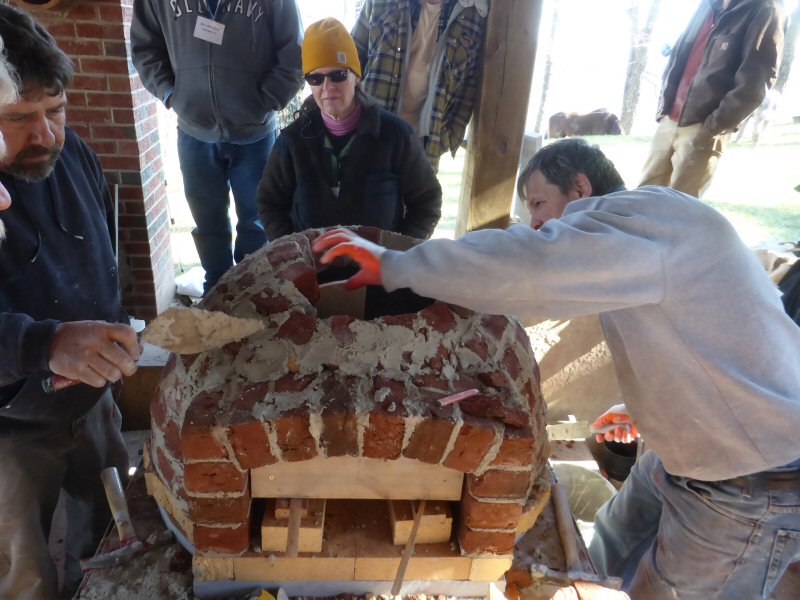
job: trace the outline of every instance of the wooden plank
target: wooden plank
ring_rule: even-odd
[[[488,16],[482,79],[470,128],[469,144],[465,163],[456,234],[456,238],[468,231],[492,227],[505,228],[509,224],[520,152],[523,137],[536,52],[543,0],[506,0],[492,3]]]
[[[393,581],[402,557],[402,549],[392,544],[391,529],[385,503],[359,500],[331,500],[326,503],[323,549],[317,553],[301,553],[296,557],[289,557],[278,551],[250,552],[238,558],[203,556],[203,568],[210,573],[216,560],[232,561],[233,577],[236,581],[262,582],[343,581]],[[449,543],[416,544],[405,575],[407,581],[461,581],[486,582],[499,580],[512,561],[510,556],[487,556],[476,558],[461,555],[457,547]],[[225,563],[218,567],[223,574],[228,574],[229,565]]]
[[[277,463],[251,470],[251,494],[257,498],[317,498],[340,499],[393,499],[460,500],[464,473],[439,465],[426,464],[412,459],[383,460],[360,457],[339,457],[317,458],[305,461]]]
[[[275,499],[275,509],[274,511],[275,519],[280,520],[288,520],[290,516],[290,499],[285,498]],[[305,519],[308,515],[308,499],[302,499],[301,517]]]
[[[321,557],[317,556],[299,557],[282,557],[271,560],[267,556],[233,558],[234,581],[243,581],[262,582],[267,581],[276,582],[313,581],[317,582],[326,581],[353,581],[355,557]]]
[[[472,558],[470,572],[468,578],[471,581],[482,581],[489,582],[498,581],[512,565],[513,559],[513,555],[499,555],[495,556],[491,556]]]
[[[194,525],[189,518],[177,499],[154,472],[145,472],[144,476],[148,494],[152,496],[161,507],[165,510],[191,543],[193,543],[193,531]]]
[[[449,542],[452,532],[452,513],[448,502],[433,501],[427,503],[417,535],[417,543],[432,543]],[[402,546],[406,544],[413,526],[414,514],[418,501],[392,500],[387,503],[394,545]]]
[[[298,552],[305,552],[318,553],[322,551],[326,500],[322,499],[309,500],[307,514],[300,522],[298,545]],[[268,500],[261,527],[261,547],[263,551],[270,551],[286,552],[288,541],[288,521],[284,519],[277,519],[272,501]]]
[[[210,557],[201,555],[196,553],[193,557],[192,562],[192,570],[194,579],[198,581],[229,581],[234,579],[233,558],[215,557]]]

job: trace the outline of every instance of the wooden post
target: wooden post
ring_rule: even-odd
[[[455,237],[459,237],[466,232],[486,228],[505,228],[509,224],[518,164],[531,87],[543,0],[494,0],[489,11],[484,52],[483,76],[470,129]]]

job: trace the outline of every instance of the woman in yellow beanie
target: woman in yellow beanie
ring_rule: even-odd
[[[270,156],[257,192],[260,215],[269,240],[301,230],[338,225],[370,225],[420,238],[429,238],[441,215],[441,188],[419,141],[405,122],[375,105],[360,89],[361,67],[353,40],[343,25],[335,19],[327,18],[308,26],[302,47],[303,72],[312,94],[303,104],[292,123],[282,131]]]

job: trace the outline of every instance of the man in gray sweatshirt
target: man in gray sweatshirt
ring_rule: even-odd
[[[145,87],[178,115],[178,152],[186,197],[196,225],[193,235],[201,263],[206,273],[204,287],[206,293],[230,266],[261,247],[267,240],[258,216],[255,193],[268,157],[277,136],[278,125],[275,111],[281,110],[302,86],[301,54],[302,28],[295,0],[180,0],[134,0],[131,30],[131,49],[133,63]],[[235,245],[231,249],[232,235],[228,212],[230,191],[234,196],[237,218]]]
[[[618,173],[601,151],[577,138],[553,143],[538,152],[520,176],[519,188],[532,214],[532,228],[514,224],[510,229],[474,231],[457,240],[433,239],[404,252],[388,250],[340,229],[320,237],[314,245],[324,263],[347,254],[362,266],[350,285],[381,284],[389,291],[409,287],[418,294],[489,313],[514,314],[531,318],[568,318],[598,312],[629,414],[651,449],[637,463],[619,494],[599,511],[590,552],[601,572],[621,577],[632,598],[652,599],[766,598],[790,563],[800,559],[800,344],[800,330],[785,313],[776,289],[755,257],[722,215],[693,197],[672,189],[650,186],[627,192]]]

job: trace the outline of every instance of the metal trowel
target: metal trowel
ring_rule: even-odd
[[[258,319],[234,317],[221,312],[194,308],[173,308],[167,310],[153,320],[139,335],[139,343],[149,343],[177,354],[193,354],[221,347],[231,342],[240,340],[260,331],[264,328],[264,322]],[[58,375],[51,375],[41,381],[44,391],[51,393],[77,384],[81,382]]]

